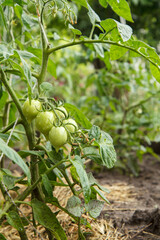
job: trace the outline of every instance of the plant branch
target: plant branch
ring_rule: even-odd
[[[35,189],[42,179],[42,176],[41,176],[35,181],[37,182],[32,183],[34,184],[26,188],[24,192],[19,195],[15,200],[16,201],[22,201]],[[0,219],[4,216],[9,209],[13,206],[13,203],[11,203],[7,202],[4,208],[0,213]],[[63,163],[67,161],[66,160],[62,160],[60,161],[52,167],[44,172],[43,174],[47,174],[51,172],[52,170],[56,168]]]
[[[5,133],[11,129],[12,129],[15,123],[15,121],[11,123],[6,127],[2,130],[0,131],[1,133]],[[16,125],[21,124],[23,123],[22,119],[20,119],[18,120]]]
[[[123,43],[117,42],[116,42],[108,40],[103,40],[103,38],[101,39],[96,39],[92,40],[94,39],[81,40],[72,42],[58,46],[51,48],[48,50],[48,54],[50,54],[58,50],[69,47],[76,45],[83,44],[88,44],[101,43],[114,45],[125,48],[132,51],[137,53],[141,56],[143,57],[151,63],[156,67],[159,69],[158,65],[149,58],[139,51],[132,47],[121,44]]]

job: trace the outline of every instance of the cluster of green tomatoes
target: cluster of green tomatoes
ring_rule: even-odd
[[[23,112],[24,115],[29,123],[35,119],[35,121],[36,129],[40,131],[45,137],[48,141],[49,140],[57,152],[58,152],[59,148],[60,148],[68,141],[70,134],[75,133],[78,131],[78,126],[75,120],[71,118],[69,118],[67,110],[62,106],[52,107],[48,110],[43,107],[43,103],[40,102],[42,101],[32,99],[30,102],[28,98],[24,103],[22,108]]]

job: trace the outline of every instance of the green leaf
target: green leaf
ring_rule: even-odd
[[[107,0],[99,0],[100,5],[105,8],[107,8],[108,5]]]
[[[31,73],[28,63],[24,60],[24,53],[26,57],[26,53],[28,52],[24,51],[25,52],[16,50],[15,52],[18,54],[23,65],[24,76],[25,76],[28,83],[30,87],[31,88],[32,88]],[[28,53],[29,56],[31,53]],[[33,56],[35,55],[30,55]]]
[[[53,191],[52,186],[46,174],[43,174],[42,177],[42,182],[45,189],[47,193],[47,196],[51,198],[52,200],[53,196]]]
[[[14,11],[16,15],[19,19],[21,22],[22,24],[21,17],[23,11],[22,7],[17,4],[15,4],[14,9]]]
[[[98,164],[101,165],[102,163],[101,157],[100,156],[99,151],[96,147],[92,146],[91,147],[87,147],[83,148],[83,154],[84,154],[83,156],[88,158],[89,159],[93,160],[94,161]]]
[[[95,12],[90,6],[87,2],[88,8],[89,12],[88,10],[88,15],[93,26],[94,25],[96,24],[94,23],[101,22],[100,18],[99,17]]]
[[[0,240],[7,240],[4,236],[0,233]]]
[[[54,88],[52,84],[48,82],[44,82],[40,84],[40,88],[42,93],[46,96],[46,94],[50,94],[49,93],[54,91]]]
[[[38,23],[38,19],[37,18],[30,15],[26,14],[27,13],[23,11],[22,16],[21,14],[22,20],[22,22],[25,30],[27,30],[27,31],[31,29]]]
[[[8,146],[7,145],[1,138],[0,140],[0,149],[4,154],[5,155],[15,163],[19,166],[21,167],[21,168],[24,172],[28,178],[29,183],[31,181],[31,177],[29,168],[28,167],[21,157],[18,154],[18,153]]]
[[[7,188],[8,190],[9,188],[9,190],[14,188],[15,186],[16,181],[20,179],[20,178],[12,176],[13,175],[9,175],[5,174],[7,175],[3,175],[3,181],[5,185]]]
[[[93,45],[96,52],[101,58],[104,58],[104,51],[103,47],[101,43],[94,43]],[[94,39],[100,39],[96,36],[96,34]]]
[[[23,158],[27,158],[26,157],[31,155],[40,156],[41,158],[42,154],[43,156],[45,152],[43,151],[28,150],[22,150],[17,153]]]
[[[23,225],[22,221],[17,212],[15,211],[10,211],[7,215],[7,220],[9,224],[18,230],[18,232],[23,232],[25,231]]]
[[[81,204],[81,200],[76,196],[71,196],[73,197],[69,198],[67,203],[66,208],[70,213],[77,217],[80,217],[82,213]]]
[[[116,153],[113,145],[113,141],[109,134],[108,134],[103,131],[101,131],[101,135],[100,142],[98,142],[100,149],[100,154],[102,161],[103,165],[107,167],[108,168],[112,168],[117,159],[116,157]]]
[[[88,8],[87,1],[85,0],[71,0],[77,4],[79,4],[84,7],[87,8]]]
[[[3,92],[3,93],[0,99],[0,110],[2,110],[3,109],[8,98],[8,93],[4,91]]]
[[[120,47],[115,45],[111,45],[110,50],[110,59],[112,60],[116,60],[122,57],[128,50],[127,48]]]
[[[57,240],[67,240],[67,237],[63,229],[57,219],[56,216],[45,203],[41,202],[36,199],[33,199],[31,203],[32,205],[34,217],[36,221],[43,226],[51,231],[54,235]]]
[[[107,69],[110,71],[111,69],[110,56],[108,51],[105,51],[104,54],[104,58],[100,60],[104,61],[105,64]]]
[[[75,118],[76,122],[84,127],[84,128],[89,129],[93,126],[92,125],[88,119],[86,117],[78,108],[71,104],[67,103],[65,103],[64,106],[68,112],[69,112],[71,116]]]
[[[131,37],[132,36],[132,32],[133,32],[131,27],[125,24],[123,24],[113,19],[108,19],[101,21],[101,23],[100,23],[103,28],[104,28],[107,33],[111,31],[116,28],[117,28],[118,31],[121,37],[124,42],[128,41]]]
[[[103,191],[101,191],[97,188],[93,186],[91,188],[93,193],[94,192],[97,194],[105,201],[109,204],[110,204],[110,203],[103,193],[101,192]]]
[[[133,20],[131,14],[130,8],[126,0],[106,0],[111,7],[114,12],[125,19],[131,22],[133,22]]]
[[[72,160],[71,158],[70,160],[74,167],[75,167],[80,180],[80,182],[82,186],[84,197],[85,198],[85,202],[88,203],[90,199],[91,191],[89,182],[87,174],[85,170],[84,169],[83,165],[82,160],[79,156],[74,156],[76,157]]]
[[[88,133],[89,139],[91,140],[95,138],[96,142],[97,141],[99,140],[101,135],[101,131],[99,127],[95,125],[94,124]]]
[[[74,34],[75,35],[82,35],[82,32],[80,30],[76,29],[70,24],[69,25],[69,29],[71,29],[71,30]]]
[[[91,200],[86,206],[87,209],[91,217],[96,218],[99,216],[104,206],[104,202],[97,200]]]
[[[3,93],[2,82],[0,80],[0,100],[2,97]]]
[[[152,74],[156,80],[160,83],[160,67],[159,69],[157,65],[157,67],[155,66],[151,63],[150,64],[150,69]]]
[[[4,13],[2,6],[0,4],[0,14],[2,18],[3,23],[6,29],[7,29],[7,21],[5,16]]]
[[[88,178],[91,186],[92,186],[96,185],[99,189],[107,193],[111,192],[106,188],[100,185],[95,178],[94,178],[92,173],[90,172],[86,175],[88,175]]]

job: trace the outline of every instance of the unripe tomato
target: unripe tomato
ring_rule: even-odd
[[[67,110],[62,106],[59,106],[55,111],[60,119],[62,119],[66,117],[67,116],[68,116]],[[61,110],[58,110],[59,109]],[[63,112],[64,112],[64,113],[63,114]]]
[[[78,131],[78,126],[75,120],[71,118],[67,119],[66,118],[63,122],[65,125],[68,131],[72,133],[76,132],[77,129]]]
[[[53,126],[49,133],[49,140],[56,150],[58,153],[59,148],[63,146],[67,141],[67,133],[64,127],[63,126],[57,127],[55,127]]]
[[[38,115],[37,115],[35,120],[36,126],[37,129],[46,136],[47,139],[47,135],[49,134],[49,132],[53,126],[53,123],[55,119],[55,114],[51,111],[47,111],[43,112],[39,112]]]
[[[31,100],[31,104],[29,101],[29,99],[27,99],[24,103],[23,107],[22,105],[22,110],[24,115],[29,123],[35,118],[41,109],[41,103],[37,100]]]

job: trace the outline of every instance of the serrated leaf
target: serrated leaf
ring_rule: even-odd
[[[107,167],[108,168],[112,168],[114,165],[117,159],[116,157],[116,153],[113,145],[113,141],[109,134],[108,134],[103,131],[101,131],[101,137],[100,142],[98,142],[100,149],[100,154],[102,161],[103,165]]]
[[[38,199],[33,199],[31,203],[32,205],[34,217],[36,221],[43,226],[51,231],[57,240],[67,240],[67,237],[64,231],[56,217],[56,216],[46,204],[37,200]]]
[[[89,138],[90,140],[95,139],[97,142],[99,140],[101,135],[101,131],[99,127],[95,125],[94,124],[88,133]]]
[[[108,19],[101,21],[101,23],[100,23],[103,28],[104,28],[107,33],[111,31],[116,28],[117,28],[118,31],[121,37],[124,42],[128,41],[131,37],[132,36],[132,32],[133,32],[131,27],[125,24],[123,24],[113,19]]]
[[[129,49],[121,47],[114,45],[113,44],[110,48],[110,59],[112,60],[116,60],[122,57],[128,50]]]
[[[126,0],[106,0],[111,7],[114,12],[125,19],[131,22],[133,22],[129,5]]]
[[[87,205],[87,209],[91,217],[96,218],[99,216],[104,206],[104,202],[97,200],[91,200]]]
[[[95,23],[99,22],[97,23],[101,22],[101,21],[98,15],[91,7],[87,2],[88,8],[89,12],[88,10],[88,15],[93,26],[94,24],[95,26]]]
[[[150,69],[152,74],[156,80],[160,83],[160,69],[157,68],[159,67],[154,66],[151,62],[150,64]]]
[[[3,153],[5,155],[20,167],[21,167],[21,168],[24,172],[28,178],[29,183],[31,181],[31,177],[29,168],[28,167],[21,157],[18,154],[18,153],[8,146],[7,145],[1,138],[0,141],[0,149]]]
[[[76,169],[78,175],[80,180],[80,182],[82,186],[84,196],[86,204],[87,203],[88,203],[90,199],[91,191],[89,182],[88,177],[86,171],[85,171],[82,163],[82,159],[78,156],[74,156],[76,157],[72,160],[70,159],[71,162]]]
[[[71,116],[75,118],[76,122],[82,126],[87,129],[89,129],[93,126],[92,125],[88,119],[86,117],[78,108],[71,104],[67,103],[65,103],[64,106],[68,112],[69,112]]]
[[[14,188],[16,181],[20,179],[18,178],[17,178],[11,175],[6,175],[8,174],[4,175],[3,176],[3,181],[5,185],[7,188],[8,190],[9,188],[9,190]]]
[[[66,208],[70,213],[77,217],[80,217],[82,213],[81,204],[81,200],[76,196],[72,196],[72,197],[68,199],[67,203]]]

